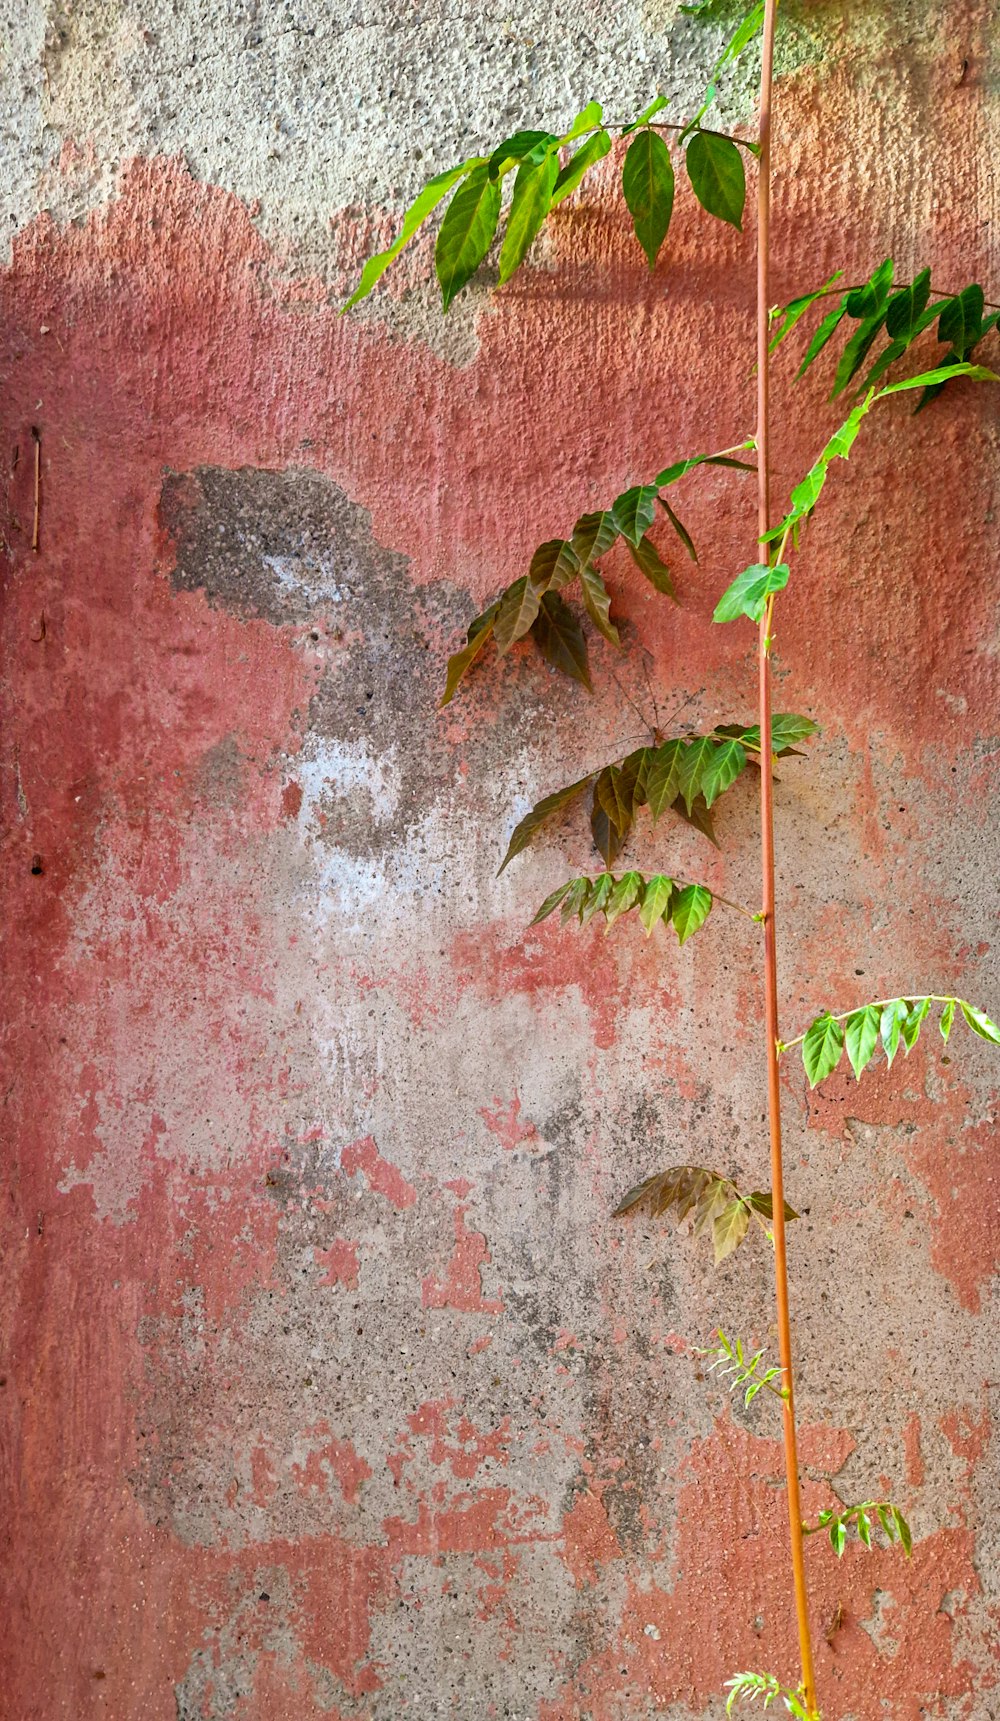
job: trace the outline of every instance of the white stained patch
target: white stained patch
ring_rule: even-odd
[[[342,602],[351,595],[349,589],[337,583],[329,566],[295,555],[264,555],[263,563],[276,577],[283,590],[297,597],[303,596],[314,602],[324,600],[334,603]]]

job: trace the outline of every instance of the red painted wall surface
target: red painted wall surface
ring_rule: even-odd
[[[524,925],[564,865],[552,849],[493,877],[506,832],[531,800],[640,738],[634,703],[713,722],[752,717],[751,632],[708,627],[714,598],[753,552],[753,507],[738,475],[713,471],[683,495],[702,561],[680,567],[677,611],[612,558],[607,571],[629,646],[622,662],[597,642],[594,700],[520,656],[481,668],[447,713],[435,710],[446,654],[481,602],[514,576],[535,544],[675,456],[732,442],[751,426],[752,243],[678,206],[669,262],[648,276],[608,183],[559,214],[542,260],[497,297],[475,289],[470,354],[459,364],[380,317],[339,319],[336,293],[265,239],[240,198],[163,157],[133,160],[84,220],[27,222],[0,283],[7,517],[3,566],[5,927],[4,1716],[367,1721],[430,1714],[550,1721],[719,1715],[721,1682],[742,1664],[793,1674],[777,1430],[761,1400],[745,1413],[705,1380],[689,1351],[718,1325],[769,1341],[769,1261],[754,1244],[718,1273],[674,1231],[608,1219],[623,1188],[659,1165],[702,1158],[759,1180],[765,1160],[755,937],[717,915],[692,946]],[[891,1490],[914,1522],[915,1554],[811,1551],[822,1693],[829,1718],[997,1717],[995,1383],[998,1065],[978,1042],[946,1055],[931,1034],[905,1063],[810,1094],[790,1064],[785,1089],[807,1507]],[[780,621],[780,706],[819,718],[821,741],[783,771],[779,795],[785,1025],[889,991],[953,989],[997,1009],[997,399],[959,386],[919,418],[888,411],[831,487]],[[996,285],[996,9],[959,4],[896,34],[831,7],[829,54],[781,81],[775,295],[896,255],[901,275],[927,261],[943,286]],[[753,901],[755,811],[749,783],[726,798],[720,854],[673,832],[635,850]],[[835,421],[820,373],[794,388],[792,358],[777,368],[778,490],[798,477]],[[372,235],[351,209],[334,215],[328,246],[340,289]],[[33,425],[41,433],[41,539],[31,553]],[[566,831],[565,859],[586,866],[584,835]]]

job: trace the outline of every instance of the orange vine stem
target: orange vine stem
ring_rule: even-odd
[[[759,631],[759,722],[761,749],[761,827],[765,993],[765,1019],[778,1345],[786,1392],[782,1407],[783,1436],[793,1580],[805,1706],[811,1716],[817,1710],[805,1570],[794,1398],[794,1384],[788,1290],[778,1046],[779,1042],[775,906],[773,767],[771,744],[771,646],[772,596],[767,605]],[[759,140],[757,284],[757,441],[759,534],[763,536],[770,530],[769,309],[771,126],[775,22],[778,0],[766,0],[763,40]]]

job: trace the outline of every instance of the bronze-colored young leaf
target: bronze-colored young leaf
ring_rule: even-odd
[[[702,834],[718,849],[719,845],[715,832],[713,819],[703,796],[698,794],[689,809],[686,804],[683,795],[678,795],[672,804],[673,810],[688,823]]]
[[[583,563],[595,560],[608,551],[620,535],[609,510],[601,510],[581,516],[574,527],[571,542],[578,559]]]
[[[628,541],[629,552],[636,565],[655,589],[677,602],[676,595],[667,565],[663,561],[648,535],[643,535],[637,544]]]
[[[713,1241],[716,1266],[720,1265],[728,1256],[736,1250],[747,1234],[750,1216],[745,1203],[741,1200],[735,1200],[713,1219]]]
[[[505,655],[513,643],[527,635],[531,629],[539,612],[540,596],[538,588],[529,577],[522,577],[513,583],[503,595],[493,631],[498,655]]]
[[[593,773],[568,785],[543,798],[518,824],[513,832],[503,861],[499,869],[498,876],[515,856],[528,847],[540,833],[559,820],[585,791],[593,780]]]
[[[622,831],[613,823],[595,793],[590,822],[594,844],[608,869],[612,868],[627,839],[630,824]]]
[[[578,619],[556,592],[548,591],[542,597],[538,615],[531,629],[531,635],[545,660],[563,673],[582,683],[588,692],[593,692],[589,671],[586,643]]]
[[[600,633],[613,645],[620,648],[621,640],[617,627],[610,620],[610,609],[611,597],[597,568],[585,563],[579,569],[580,580],[584,604],[588,614]]]
[[[752,1210],[771,1223],[774,1217],[773,1196],[772,1191],[754,1191],[745,1198]],[[785,1200],[784,1205],[784,1216],[786,1220],[794,1220],[801,1215]]]
[[[647,1203],[653,1217],[663,1216],[673,1205],[683,1206],[682,1218],[693,1207],[709,1183],[719,1180],[719,1174],[703,1167],[681,1166],[654,1174],[627,1192],[614,1211],[614,1217],[621,1217]]]
[[[529,568],[529,579],[539,595],[548,590],[559,591],[579,573],[579,558],[573,546],[564,539],[554,539],[541,544],[534,553]]]
[[[660,494],[659,499],[660,505],[667,515],[676,534],[694,562],[698,563],[698,554],[690,534],[664,496]]]
[[[620,767],[612,765],[601,770],[595,781],[595,800],[599,803],[618,832],[624,836],[633,822],[631,784],[623,780]]]
[[[462,680],[491,637],[500,605],[499,599],[473,621],[468,632],[468,642],[460,651],[450,656],[448,660],[445,691],[440,703],[440,709],[449,704]]]

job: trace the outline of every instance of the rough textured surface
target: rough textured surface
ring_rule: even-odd
[[[691,478],[683,505],[703,559],[679,568],[680,611],[608,561],[628,654],[594,648],[595,700],[521,656],[483,666],[447,713],[434,709],[446,654],[471,616],[540,541],[673,456],[737,440],[751,422],[752,240],[711,226],[679,198],[669,262],[649,278],[606,180],[559,214],[522,277],[491,299],[488,268],[442,329],[426,285],[426,243],[362,316],[338,319],[338,294],[423,173],[521,119],[562,117],[592,94],[625,111],[660,83],[685,104],[712,52],[672,3],[466,10],[8,0],[3,34],[4,184],[12,253],[0,279],[4,446],[5,1246],[2,1386],[6,1434],[4,1715],[135,1721],[391,1721],[404,1715],[554,1721],[720,1717],[723,1678],[746,1663],[792,1673],[779,1451],[767,1402],[734,1406],[689,1354],[716,1326],[769,1340],[769,1260],[753,1243],[716,1275],[698,1245],[608,1213],[624,1186],[658,1165],[692,1158],[764,1182],[758,966],[753,930],[718,913],[691,946],[524,924],[563,866],[559,843],[494,876],[506,832],[534,798],[642,737],[634,703],[699,722],[751,717],[750,635],[706,626],[713,601],[753,548],[753,511],[737,474]],[[997,1718],[998,1497],[993,1409],[997,1307],[996,1061],[967,1035],[948,1060],[932,1033],[907,1062],[809,1095],[791,1065],[785,1079],[807,1509],[890,1489],[914,1522],[915,1557],[809,1548],[827,1721]],[[995,873],[1000,712],[996,610],[997,405],[989,393],[957,390],[920,419],[885,416],[831,490],[780,623],[780,704],[821,718],[822,741],[782,769],[779,796],[786,1030],[820,1008],[927,984],[1000,1006]],[[834,0],[791,10],[779,102],[776,297],[895,252],[902,273],[926,259],[944,286],[1000,281],[995,233],[1000,7]],[[748,780],[720,812],[721,853],[666,825],[635,850],[753,903],[755,810]],[[790,361],[777,374],[779,489],[797,477],[832,418],[820,378],[792,389]],[[41,550],[31,554],[33,425],[42,446]],[[584,834],[567,829],[564,857],[587,864]]]

